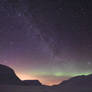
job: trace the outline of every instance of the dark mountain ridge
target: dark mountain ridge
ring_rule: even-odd
[[[14,70],[7,66],[3,65],[0,64],[0,85],[8,84],[9,86],[9,84],[14,85],[12,84],[17,85],[21,85],[22,83],[22,82],[16,75],[14,71]]]
[[[88,75],[86,75],[85,77],[85,75],[73,77],[68,80],[66,80],[59,84],[58,86],[75,86],[79,87],[77,86],[83,87],[92,86],[92,74]]]
[[[52,87],[52,89],[53,91],[51,92],[92,92],[92,74],[89,75],[85,75],[73,77],[69,79],[64,81],[58,85]]]
[[[41,86],[42,84],[37,80],[25,80],[23,81],[18,78],[14,71],[14,70],[7,66],[3,65],[0,64],[0,85],[16,85],[29,86]]]
[[[36,80],[25,80],[23,81],[24,85],[37,86],[41,86],[42,84],[41,85],[40,81]]]

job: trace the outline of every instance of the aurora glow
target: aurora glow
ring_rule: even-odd
[[[87,75],[92,73],[92,25],[91,20],[87,20],[91,18],[92,12],[92,7],[91,2],[90,2],[86,0],[82,0],[80,3],[80,0],[14,0],[14,2],[11,1],[13,0],[2,0],[0,3],[0,63],[3,64],[7,65],[13,68],[17,74],[22,80],[27,79],[36,79],[40,80],[43,84],[46,84],[51,85],[59,83],[64,80],[74,76],[83,75]]]
[[[65,73],[67,72],[63,73],[58,72],[54,74],[54,75],[58,77],[58,76],[62,77],[63,76],[70,76],[71,77],[83,75],[87,75],[92,74],[92,72],[88,73],[90,72],[84,73]]]

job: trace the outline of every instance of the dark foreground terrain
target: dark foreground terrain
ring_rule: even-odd
[[[58,85],[54,86],[49,86],[51,87],[43,85],[37,80],[25,80],[23,81],[18,78],[14,71],[14,70],[7,66],[1,65],[0,66],[0,92],[92,92],[92,76],[91,74],[86,76],[82,75],[84,76],[78,76],[71,78],[68,80],[63,81],[63,82]]]
[[[84,88],[78,87],[69,87],[71,86],[67,87],[46,87],[42,86],[44,87],[40,86],[31,86],[33,87],[27,86],[8,86],[2,85],[4,86],[0,86],[0,92],[92,92],[92,88],[90,87],[82,87]]]

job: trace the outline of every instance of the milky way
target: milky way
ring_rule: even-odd
[[[92,1],[90,0],[0,0],[0,63],[3,64],[11,66],[16,72],[18,76],[22,79],[39,79],[42,83],[47,84],[53,84],[58,83],[65,79],[69,78],[73,76],[90,74],[92,71],[92,26],[91,20],[92,10],[92,5],[91,7]]]

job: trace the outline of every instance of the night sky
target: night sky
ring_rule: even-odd
[[[65,79],[67,79],[74,76],[91,74],[92,72],[92,18],[91,20],[92,12],[92,0],[0,0],[0,63],[6,65],[7,65],[13,68],[18,76],[23,80],[26,79],[37,79],[41,81],[44,84],[50,85],[59,83]]]

